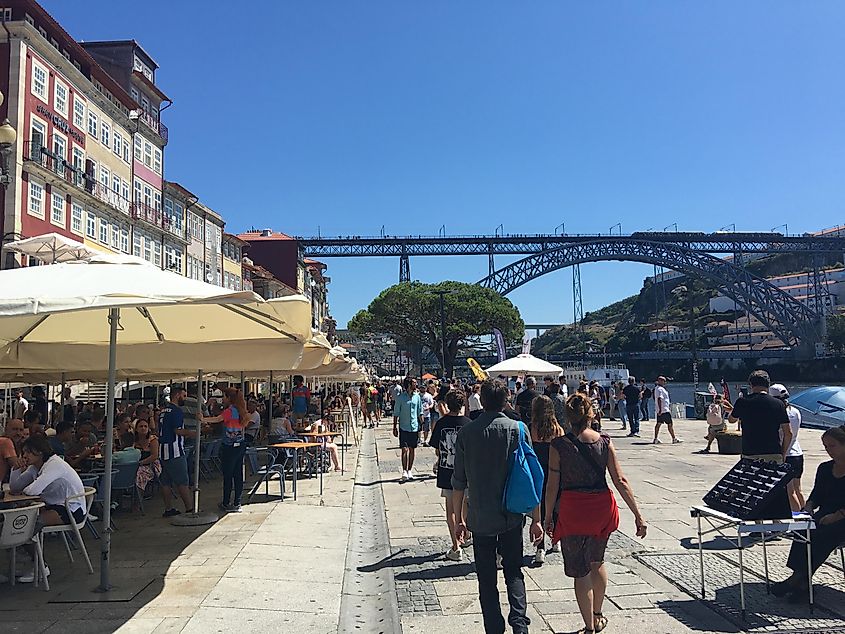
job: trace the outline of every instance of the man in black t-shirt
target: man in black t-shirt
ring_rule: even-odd
[[[792,440],[792,433],[784,402],[768,394],[770,379],[768,373],[762,370],[756,370],[749,376],[749,382],[752,392],[747,396],[740,397],[736,402],[730,414],[729,420],[732,424],[741,421],[742,435],[742,457],[758,460],[765,460],[779,463],[784,461]]]
[[[464,556],[457,538],[455,530],[458,521],[464,521],[465,509],[456,509],[452,503],[452,496],[453,490],[451,481],[454,471],[455,445],[460,428],[471,421],[467,418],[459,414],[465,403],[465,397],[462,391],[456,390],[450,390],[446,395],[444,399],[449,412],[437,420],[429,438],[429,446],[434,447],[437,458],[435,465],[437,485],[441,490],[441,495],[446,501],[446,511],[447,523],[452,541],[452,549],[445,554],[446,558],[452,561],[461,561]]]
[[[630,376],[627,384],[622,391],[625,398],[626,408],[626,412],[630,427],[629,437],[639,437],[640,419],[640,408],[641,390],[636,384],[636,377]]]
[[[531,406],[534,399],[539,395],[535,388],[536,384],[535,378],[530,376],[525,379],[525,389],[516,397],[516,410],[522,421],[528,424],[531,419]]]

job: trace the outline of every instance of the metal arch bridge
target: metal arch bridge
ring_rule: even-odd
[[[535,254],[502,268],[478,282],[482,286],[492,288],[505,295],[526,283],[547,273],[569,266],[576,267],[583,263],[612,260],[641,262],[666,267],[692,277],[698,277],[706,279],[758,319],[788,345],[795,346],[801,341],[818,341],[820,314],[779,288],[728,260],[678,244],[629,238],[624,240],[594,240],[565,245]]]

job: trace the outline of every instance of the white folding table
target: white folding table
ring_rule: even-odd
[[[763,551],[765,583],[767,592],[770,588],[766,544],[766,533],[777,533],[793,541],[806,544],[808,569],[809,606],[812,615],[814,605],[811,558],[811,529],[815,528],[813,518],[806,514],[797,515],[787,519],[761,520],[741,520],[706,506],[695,506],[690,509],[691,516],[697,519],[697,529],[700,565],[701,595],[705,597],[705,581],[702,536],[718,533],[733,543],[734,537],[729,532],[736,531],[736,547],[738,551],[741,608],[743,620],[746,615],[744,580],[743,550],[748,547],[743,543],[743,536],[749,537],[753,534],[761,534]],[[702,531],[702,518],[711,528]],[[747,545],[753,546],[753,542]]]

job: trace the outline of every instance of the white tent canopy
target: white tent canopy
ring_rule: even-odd
[[[81,242],[72,239],[57,233],[46,234],[11,242],[5,245],[6,250],[36,258],[50,264],[72,261],[84,260],[103,255],[103,251],[89,247]]]
[[[552,375],[557,376],[563,373],[563,368],[550,363],[536,357],[530,354],[520,354],[515,357],[510,358],[496,364],[486,369],[490,376],[544,375]]]

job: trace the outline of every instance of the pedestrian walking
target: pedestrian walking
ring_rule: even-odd
[[[508,394],[507,387],[498,381],[486,380],[480,389],[484,413],[460,429],[455,446],[455,466],[452,482],[454,493],[453,505],[457,508],[462,507],[465,489],[470,488],[472,498],[466,521],[458,523],[457,536],[460,541],[472,530],[478,587],[485,632],[489,634],[502,634],[505,630],[505,622],[501,612],[497,582],[497,552],[501,557],[510,610],[507,621],[515,633],[527,633],[530,620],[526,613],[526,593],[522,567],[523,552],[522,541],[525,515],[504,510],[502,500],[509,472],[510,457],[518,446],[523,429],[522,424],[509,418],[502,413]],[[530,532],[531,539],[536,543],[542,538],[539,506],[533,510]],[[526,433],[525,440],[530,443],[530,438]]]
[[[640,412],[642,392],[640,388],[636,385],[636,377],[630,376],[628,380],[628,384],[623,389],[623,393],[625,397],[626,409],[630,432],[628,437],[640,437]]]
[[[785,403],[769,394],[770,380],[769,374],[763,370],[755,370],[750,374],[748,382],[752,393],[737,399],[729,418],[732,423],[740,422],[742,433],[742,457],[747,458],[781,463],[785,460],[793,435]]]
[[[435,409],[435,401],[432,392],[435,388],[433,384],[429,383],[428,385],[420,387],[419,391],[422,404],[422,420],[419,432],[422,446],[428,446],[428,437],[431,430],[433,409]]]
[[[534,399],[532,406],[532,414],[530,428],[532,445],[543,470],[544,482],[549,479],[549,456],[551,444],[554,439],[564,435],[564,431],[556,417],[554,402],[548,396],[542,395]],[[545,534],[536,546],[534,563],[541,566],[545,561],[546,552],[545,545]],[[544,486],[540,507],[541,521],[545,526],[545,502],[546,490]],[[559,545],[556,541],[552,543],[552,552],[559,552]]]
[[[515,409],[521,420],[527,424],[530,422],[532,413],[532,402],[539,394],[536,390],[536,379],[530,376],[525,379],[525,389],[518,393],[515,402]]]
[[[465,397],[461,391],[453,390],[447,392],[443,399],[447,408],[446,414],[438,419],[431,432],[430,443],[436,453],[435,470],[437,485],[441,490],[441,495],[445,500],[445,505],[447,525],[452,543],[451,549],[444,555],[450,561],[463,561],[463,552],[456,531],[458,523],[466,521],[466,503],[457,508],[453,503],[453,489],[451,481],[454,470],[455,446],[459,430],[471,421],[460,413],[465,406]],[[470,545],[465,542],[464,546]]]
[[[553,383],[551,387],[551,398],[554,407],[555,417],[560,426],[566,431],[568,430],[565,413],[565,399],[564,395],[560,393],[561,385],[557,383]]]
[[[659,376],[656,381],[656,385],[654,394],[656,403],[656,422],[654,434],[653,444],[662,444],[658,437],[661,425],[666,423],[673,444],[678,444],[683,441],[675,435],[673,419],[671,413],[671,403],[668,391],[665,386],[667,380],[664,376]]]
[[[653,397],[653,392],[646,384],[644,378],[640,383],[641,393],[640,407],[641,411],[641,421],[649,421],[650,416],[649,411],[649,400]]]
[[[623,473],[610,437],[591,429],[593,409],[589,399],[580,394],[575,394],[567,400],[567,416],[572,428],[571,432],[552,441],[552,449],[549,456],[549,477],[546,486],[546,530],[553,540],[560,540],[566,576],[575,578],[575,595],[585,626],[578,634],[590,634],[604,630],[608,622],[602,611],[607,585],[607,573],[603,563],[609,537],[619,526],[619,513],[615,498],[607,483],[606,473],[610,474],[612,482],[635,517],[636,535],[641,538],[646,536],[647,528],[636,502],[632,488]],[[556,521],[554,517],[555,500],[560,490]]]
[[[422,420],[422,401],[416,390],[418,384],[414,378],[406,377],[403,382],[404,391],[396,399],[394,410],[393,435],[399,439],[402,456],[402,473],[401,482],[414,479],[413,467],[415,456],[415,451],[419,442],[419,431]]]
[[[786,407],[787,415],[789,419],[792,436],[791,442],[787,452],[785,460],[792,468],[791,474],[792,478],[787,485],[787,489],[793,511],[799,511],[804,508],[805,501],[801,486],[801,479],[804,469],[804,458],[803,451],[798,441],[798,436],[801,428],[802,418],[800,410],[789,403],[789,393],[786,387],[781,384],[775,384],[769,387],[769,394],[774,397],[783,401]]]
[[[618,411],[622,425],[621,429],[624,430],[627,428],[628,419],[627,412],[627,403],[624,392],[624,389],[621,381],[615,384],[611,389],[613,392],[613,403]]]

